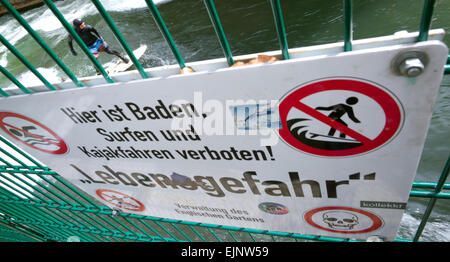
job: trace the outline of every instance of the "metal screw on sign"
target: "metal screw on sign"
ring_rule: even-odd
[[[405,60],[400,64],[399,68],[400,72],[404,75],[406,75],[409,77],[415,77],[419,75],[423,72],[424,68],[424,66],[422,62],[419,58],[410,58]]]
[[[424,52],[416,51],[409,51],[399,54],[393,61],[392,66],[392,70],[398,75],[410,77],[416,77],[420,75],[424,70],[428,62],[427,56]]]
[[[113,208],[112,211],[111,215],[113,216],[113,217],[118,215],[121,211],[119,208]]]

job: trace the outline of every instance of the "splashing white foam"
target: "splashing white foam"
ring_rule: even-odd
[[[17,79],[19,82],[28,87],[29,86],[36,86],[43,85],[41,81],[30,71],[26,71],[18,76]],[[36,68],[39,73],[44,76],[48,82],[53,83],[61,82],[61,80],[59,76],[58,75],[58,71],[56,67],[50,68],[46,68],[38,67],[40,68]],[[10,88],[15,87],[14,83],[11,85],[7,87]]]
[[[144,8],[148,7],[144,0],[134,1],[113,0],[107,0],[109,1],[104,1],[102,2],[104,6],[107,11],[126,11],[134,9]],[[155,5],[163,4],[164,3],[172,1],[170,0],[156,0],[154,1]]]
[[[0,57],[0,66],[5,67],[7,66],[8,62],[6,57],[6,53],[3,53]]]
[[[65,30],[60,22],[48,7],[44,6],[37,9],[26,12],[22,15],[23,17],[35,31],[45,32],[51,36],[55,35],[66,34]],[[78,1],[60,1],[55,3],[58,9],[63,15],[66,20],[71,24],[71,21],[76,18],[82,19],[84,17],[98,13],[97,8],[93,5],[91,1],[83,0]],[[13,45],[16,43],[28,34],[27,32],[15,19],[11,18],[1,25],[0,26],[0,33]],[[126,1],[120,0],[105,0],[101,2],[107,11],[126,11],[141,8],[146,8],[148,4],[143,0]],[[173,0],[158,0],[154,1],[156,5],[172,1]],[[0,53],[4,52],[7,49],[2,46],[0,49]]]
[[[448,226],[448,221],[441,221],[438,219],[434,219],[434,221],[428,221],[423,231],[421,236],[420,241],[427,241],[450,242],[450,229]],[[413,238],[420,223],[420,220],[415,218],[411,214],[405,213],[403,217],[400,225],[399,234],[398,234],[400,238],[411,239]]]

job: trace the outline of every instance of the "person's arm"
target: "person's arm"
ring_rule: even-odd
[[[334,106],[329,106],[331,107],[316,107],[315,110],[322,110],[329,111],[334,109]]]
[[[356,123],[360,123],[360,121],[356,118],[352,109],[350,107],[347,111],[349,118]]]
[[[86,25],[86,29],[90,31],[89,32],[94,34],[96,36],[102,40],[103,44],[105,47],[105,48],[107,47],[107,43],[106,42],[97,30],[93,27],[88,25],[87,27]]]
[[[73,40],[71,35],[69,35],[68,39],[68,43],[71,51],[74,56],[78,55],[76,54],[78,53],[74,50],[72,40]]]
[[[103,39],[97,30],[93,27],[89,25],[86,25],[84,29],[85,31],[86,29],[89,33],[93,33],[96,36],[101,39]]]

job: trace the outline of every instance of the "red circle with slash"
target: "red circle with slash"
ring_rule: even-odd
[[[0,112],[0,128],[6,133],[13,138],[34,149],[44,152],[52,154],[64,154],[68,151],[68,147],[64,141],[54,132],[47,127],[40,123],[30,118],[16,113],[8,112]],[[5,122],[5,118],[15,118],[32,125],[41,128],[47,132],[51,137],[49,138],[34,134],[28,131],[21,128]],[[28,136],[35,141],[37,140],[41,142],[36,145],[21,139],[19,134],[23,134],[26,136]],[[57,147],[57,149],[50,150],[42,147],[43,143],[48,145],[52,145]]]
[[[378,229],[383,226],[383,221],[376,215],[364,210],[349,207],[333,206],[328,207],[322,207],[311,210],[307,212],[304,216],[305,221],[312,226],[323,230],[335,233],[356,234],[366,233],[374,231]],[[326,211],[348,211],[353,212],[366,217],[373,223],[366,228],[359,230],[352,231],[340,230],[325,227],[318,224],[313,220],[313,215]]]
[[[97,192],[96,193],[100,198],[109,203],[122,209],[130,210],[131,211],[140,212],[145,210],[145,206],[142,203],[128,195],[113,190],[107,189],[99,189],[95,191]]]
[[[291,146],[301,151],[315,155],[329,157],[342,157],[363,154],[379,148],[393,139],[400,129],[402,124],[402,107],[396,98],[379,86],[365,81],[353,79],[328,79],[307,84],[298,88],[291,92],[282,99],[279,105],[280,120],[282,124],[279,134],[282,139]],[[336,90],[351,91],[359,95],[366,96],[375,101],[382,110],[385,115],[386,120],[382,131],[373,139],[368,138],[362,134],[332,119],[326,115],[309,106],[302,102],[302,99],[314,94]],[[287,122],[287,116],[291,109],[296,109],[360,142],[360,145],[352,148],[339,150],[329,150],[322,148],[317,148],[303,143],[293,136],[288,127]]]

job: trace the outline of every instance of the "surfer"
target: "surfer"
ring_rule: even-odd
[[[345,114],[347,114],[350,119],[356,123],[360,123],[360,122],[355,116],[353,110],[351,106],[352,105],[356,104],[358,102],[358,98],[354,97],[351,97],[346,100],[346,104],[338,104],[327,107],[317,107],[314,109],[318,110],[333,111],[327,116],[334,120],[346,126],[348,126],[341,118]],[[335,133],[337,129],[331,128],[330,129],[328,135],[332,137]],[[345,138],[346,136],[345,134],[341,132],[340,134],[340,138]]]
[[[75,30],[86,45],[95,58],[99,58],[99,52],[105,52],[116,56],[120,58],[123,62],[128,63],[129,59],[120,55],[120,53],[116,51],[111,49],[99,33],[94,27],[85,24],[82,20],[78,19],[73,19],[73,26]],[[71,35],[69,35],[68,42],[71,52],[75,57],[78,53],[73,49],[72,40],[73,40]]]

